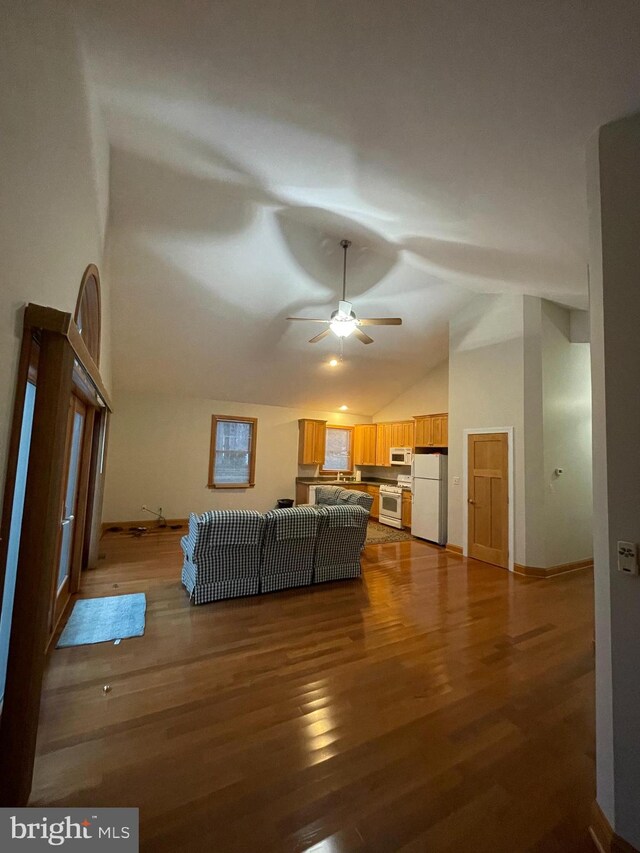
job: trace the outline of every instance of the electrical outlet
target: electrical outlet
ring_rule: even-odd
[[[634,575],[638,575],[638,553],[637,544],[624,541],[618,541],[617,546],[617,551],[618,557],[617,564],[618,570],[624,573]]]

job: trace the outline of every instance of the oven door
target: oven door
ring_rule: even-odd
[[[390,493],[381,488],[380,490],[379,517],[379,522],[398,528],[402,528],[402,494]]]

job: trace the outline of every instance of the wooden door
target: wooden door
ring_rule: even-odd
[[[58,558],[52,597],[50,624],[50,632],[53,632],[69,600],[71,593],[77,591],[81,572],[82,544],[84,536],[84,518],[87,495],[88,462],[90,461],[90,447],[87,447],[87,436],[89,431],[87,406],[76,396],[72,395],[69,410],[64,464],[65,476],[61,497],[60,526],[58,541]]]
[[[490,434],[472,434],[468,436],[468,556],[508,569],[509,554],[508,549],[509,534],[508,509],[508,436],[504,432]]]

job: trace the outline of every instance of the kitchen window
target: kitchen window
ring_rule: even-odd
[[[255,484],[255,467],[257,418],[212,415],[208,488],[252,488]]]
[[[325,457],[321,472],[323,473],[352,472],[352,449],[353,427],[335,426],[327,425],[326,429],[325,450]]]

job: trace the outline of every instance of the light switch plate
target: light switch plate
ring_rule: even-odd
[[[624,541],[618,541],[617,546],[617,552],[618,556],[617,563],[618,570],[624,573],[632,575],[638,575],[638,549],[636,543]]]
[[[460,485],[460,477],[456,476],[454,477],[453,478],[453,485]]]

